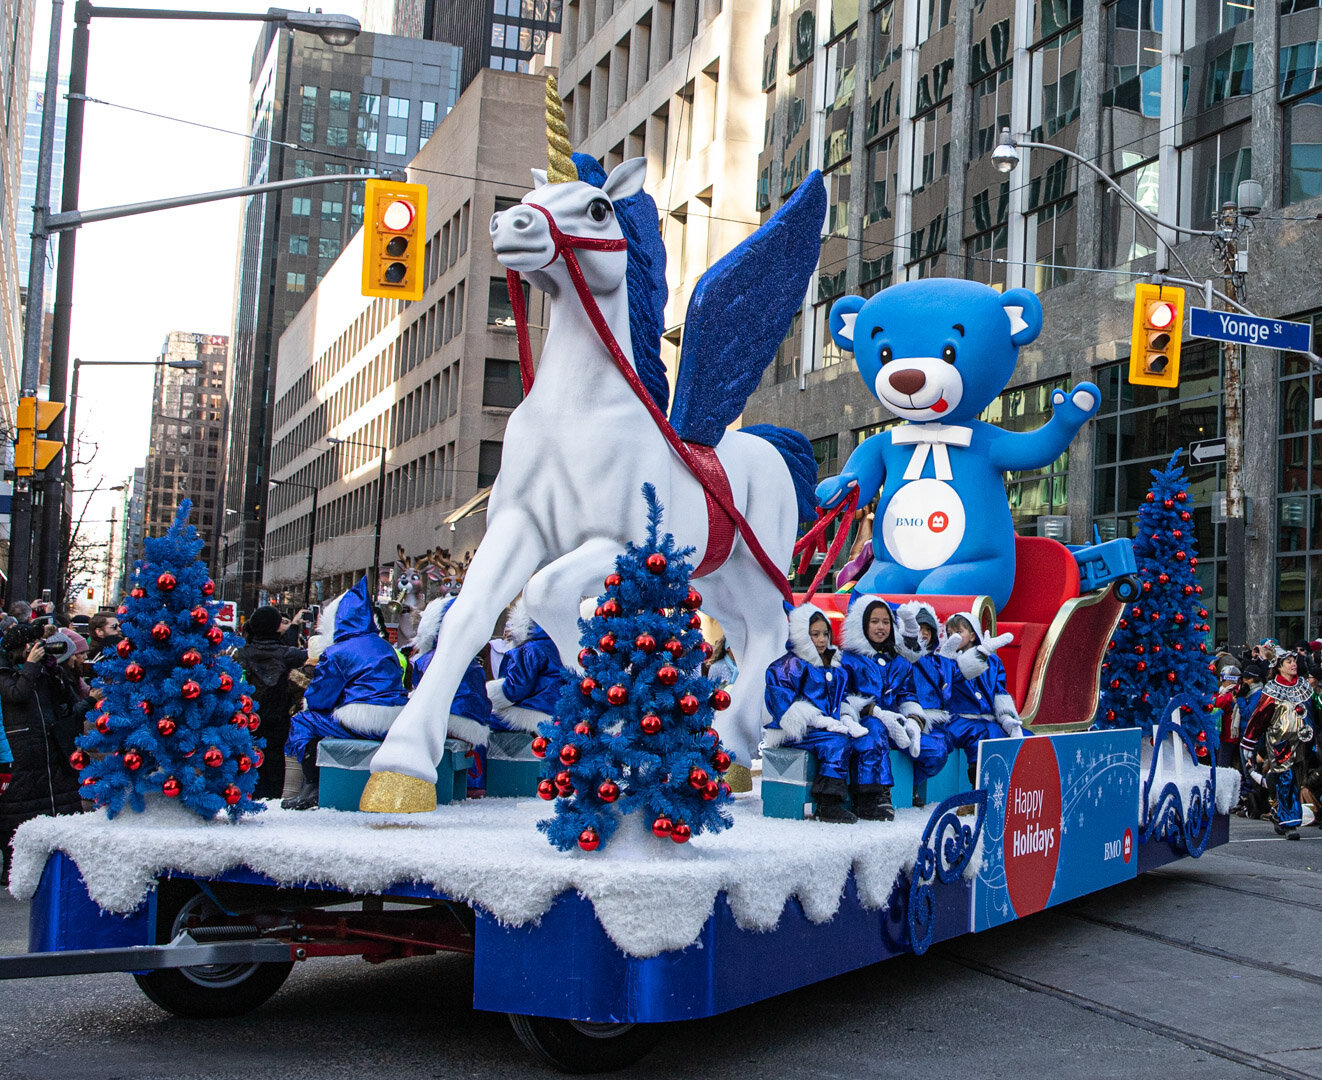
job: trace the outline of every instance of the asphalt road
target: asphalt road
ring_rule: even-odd
[[[659,1047],[629,1072],[635,1077],[702,1078],[745,1071],[758,1077],[1045,1078],[1189,1078],[1269,1076],[1322,1079],[1322,829],[1306,829],[1301,843],[1277,839],[1266,824],[1232,819],[1231,844],[1090,897],[990,932],[943,943],[922,958],[890,961],[714,1018],[667,1028]],[[27,1080],[166,1080],[400,1078],[548,1077],[517,1041],[504,1017],[471,1009],[471,975],[463,958],[437,957],[371,966],[357,960],[320,960],[298,967],[280,992],[255,1014],[237,1020],[201,1022],[173,1019],[145,999],[127,974],[0,983],[0,1077]],[[0,898],[0,953],[26,949],[27,906]]]

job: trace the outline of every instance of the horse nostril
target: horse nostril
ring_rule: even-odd
[[[526,212],[516,214],[513,218],[512,224],[515,229],[521,231],[526,230],[534,224],[533,216]]]
[[[926,377],[920,369],[903,369],[888,375],[888,380],[892,387],[898,392],[905,395],[915,394],[923,388],[926,382]]]

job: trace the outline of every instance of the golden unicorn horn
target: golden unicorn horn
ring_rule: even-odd
[[[572,159],[572,152],[563,104],[559,93],[555,76],[548,73],[546,82],[545,105],[548,151],[548,167],[547,178],[549,183],[575,182],[579,179],[576,167]]]

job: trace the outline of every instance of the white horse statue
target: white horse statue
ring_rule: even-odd
[[[581,598],[597,595],[625,544],[646,534],[645,482],[654,485],[678,545],[694,547],[703,610],[721,622],[742,674],[730,688],[732,703],[715,724],[723,742],[745,767],[756,752],[762,727],[765,667],[784,652],[786,577],[799,520],[811,512],[815,467],[807,441],[797,433],[766,427],[727,432],[788,329],[815,267],[826,197],[816,173],[771,221],[708,272],[691,303],[670,423],[684,444],[678,449],[663,433],[667,387],[658,349],[666,290],[655,204],[642,191],[646,160],[626,160],[606,177],[594,159],[571,154],[555,84],[548,78],[549,173],[534,169],[535,188],[516,206],[493,215],[490,226],[494,252],[506,269],[525,275],[551,298],[549,321],[535,381],[507,422],[500,471],[489,496],[486,533],[439,634],[434,661],[375,756],[360,808],[380,812],[420,812],[435,808],[435,768],[443,753],[450,702],[471,659],[481,649],[501,611],[522,591],[529,614],[547,631],[571,670],[579,649],[578,615]],[[523,293],[517,281],[512,290],[518,318]]]

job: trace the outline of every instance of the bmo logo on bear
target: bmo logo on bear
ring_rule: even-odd
[[[984,857],[973,886],[971,929],[986,929],[1135,876],[1140,744],[1137,729],[983,742],[979,757],[979,785],[989,793],[984,828]]]

